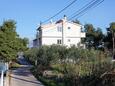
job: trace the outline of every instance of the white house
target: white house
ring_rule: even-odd
[[[69,47],[73,45],[78,46],[79,43],[81,46],[81,38],[84,38],[85,37],[85,33],[81,31],[82,27],[82,25],[69,21],[68,21],[66,17],[64,17],[64,18],[56,22],[52,22],[52,20],[50,23],[42,25],[41,24],[37,30],[37,32],[36,39],[32,42],[34,42],[33,45],[33,47],[45,45],[50,45],[55,44],[64,45]]]

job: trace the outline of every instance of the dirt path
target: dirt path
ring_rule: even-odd
[[[36,79],[30,72],[28,67],[22,67],[15,70],[12,70],[12,74],[11,72],[10,77],[11,81],[10,79],[10,85],[8,86],[45,86],[41,84],[42,83],[37,80]]]

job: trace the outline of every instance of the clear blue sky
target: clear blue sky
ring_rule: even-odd
[[[38,27],[40,21],[43,21],[47,19],[52,16],[66,6],[73,0],[0,0],[0,23],[1,25],[3,21],[8,19],[12,19],[16,21],[17,23],[17,30],[18,34],[22,37],[28,37],[29,39],[33,39],[35,36],[37,27]],[[95,27],[99,27],[103,29],[104,33],[106,31],[105,28],[109,26],[109,23],[114,21],[115,23],[115,0],[105,0],[104,2],[97,7],[88,11],[86,14],[79,18],[80,22],[83,24],[88,23],[92,23]],[[91,0],[78,0],[77,2],[72,5],[72,6],[56,17],[52,20],[56,20],[62,18],[65,13],[68,17]]]

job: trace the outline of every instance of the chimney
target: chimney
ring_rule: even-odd
[[[67,16],[65,14],[64,16],[64,20],[67,20]]]
[[[53,22],[51,18],[50,22],[52,25]]]
[[[67,21],[67,17],[68,16],[64,15],[63,21]]]

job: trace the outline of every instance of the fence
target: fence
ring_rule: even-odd
[[[8,63],[0,62],[0,75],[1,73],[0,80],[0,86],[4,86],[4,76],[6,73],[8,69]]]
[[[4,86],[4,73],[5,72],[1,71],[1,77],[0,82],[0,86]]]

